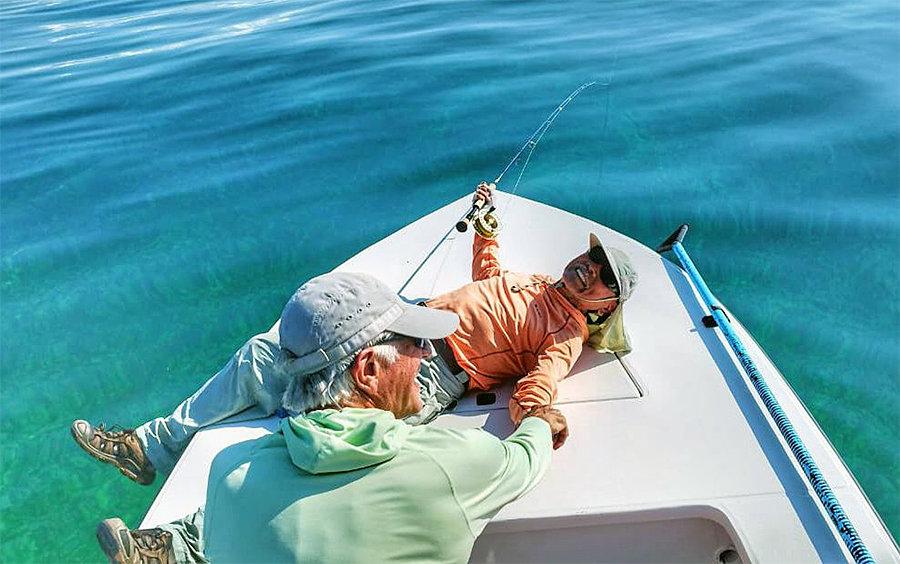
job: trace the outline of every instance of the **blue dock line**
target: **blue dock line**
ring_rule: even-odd
[[[688,226],[683,224],[656,250],[661,253],[671,249],[676,255],[709,309],[713,320],[718,325],[756,390],[825,509],[856,563],[869,563],[874,564],[874,560],[847,516],[818,467],[740,340],[733,330],[730,321],[702,278],[681,243]]]

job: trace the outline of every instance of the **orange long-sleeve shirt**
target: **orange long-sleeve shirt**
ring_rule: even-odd
[[[428,301],[428,306],[455,312],[460,318],[459,328],[446,339],[459,365],[470,376],[469,389],[486,389],[513,378],[518,379],[510,404],[510,415],[517,424],[526,410],[539,405],[550,405],[556,397],[557,384],[569,373],[589,335],[584,314],[577,309],[552,285],[553,279],[548,276],[519,274],[501,269],[497,255],[498,245],[495,240],[488,240],[476,235],[473,244],[472,283]]]

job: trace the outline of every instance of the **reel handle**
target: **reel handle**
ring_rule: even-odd
[[[466,214],[456,225],[456,230],[461,233],[466,232],[470,223],[477,213],[482,209],[486,202],[480,198],[473,203],[470,209]]]

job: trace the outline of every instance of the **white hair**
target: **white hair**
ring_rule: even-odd
[[[303,413],[328,406],[339,406],[341,402],[352,397],[357,388],[349,369],[357,357],[360,351],[366,348],[372,348],[376,358],[388,365],[395,363],[398,359],[399,353],[394,342],[399,336],[391,331],[384,331],[364,344],[356,351],[315,373],[294,375],[282,397],[282,406],[290,412]]]

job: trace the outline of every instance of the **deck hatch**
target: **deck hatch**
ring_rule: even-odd
[[[598,353],[591,349],[585,349],[570,374],[559,386],[556,404],[595,401],[606,401],[638,398],[644,395],[640,381],[627,361],[627,356],[620,357],[614,354]],[[509,400],[513,390],[511,383],[486,392],[482,391],[466,394],[452,412],[456,413],[479,412],[508,408]]]

